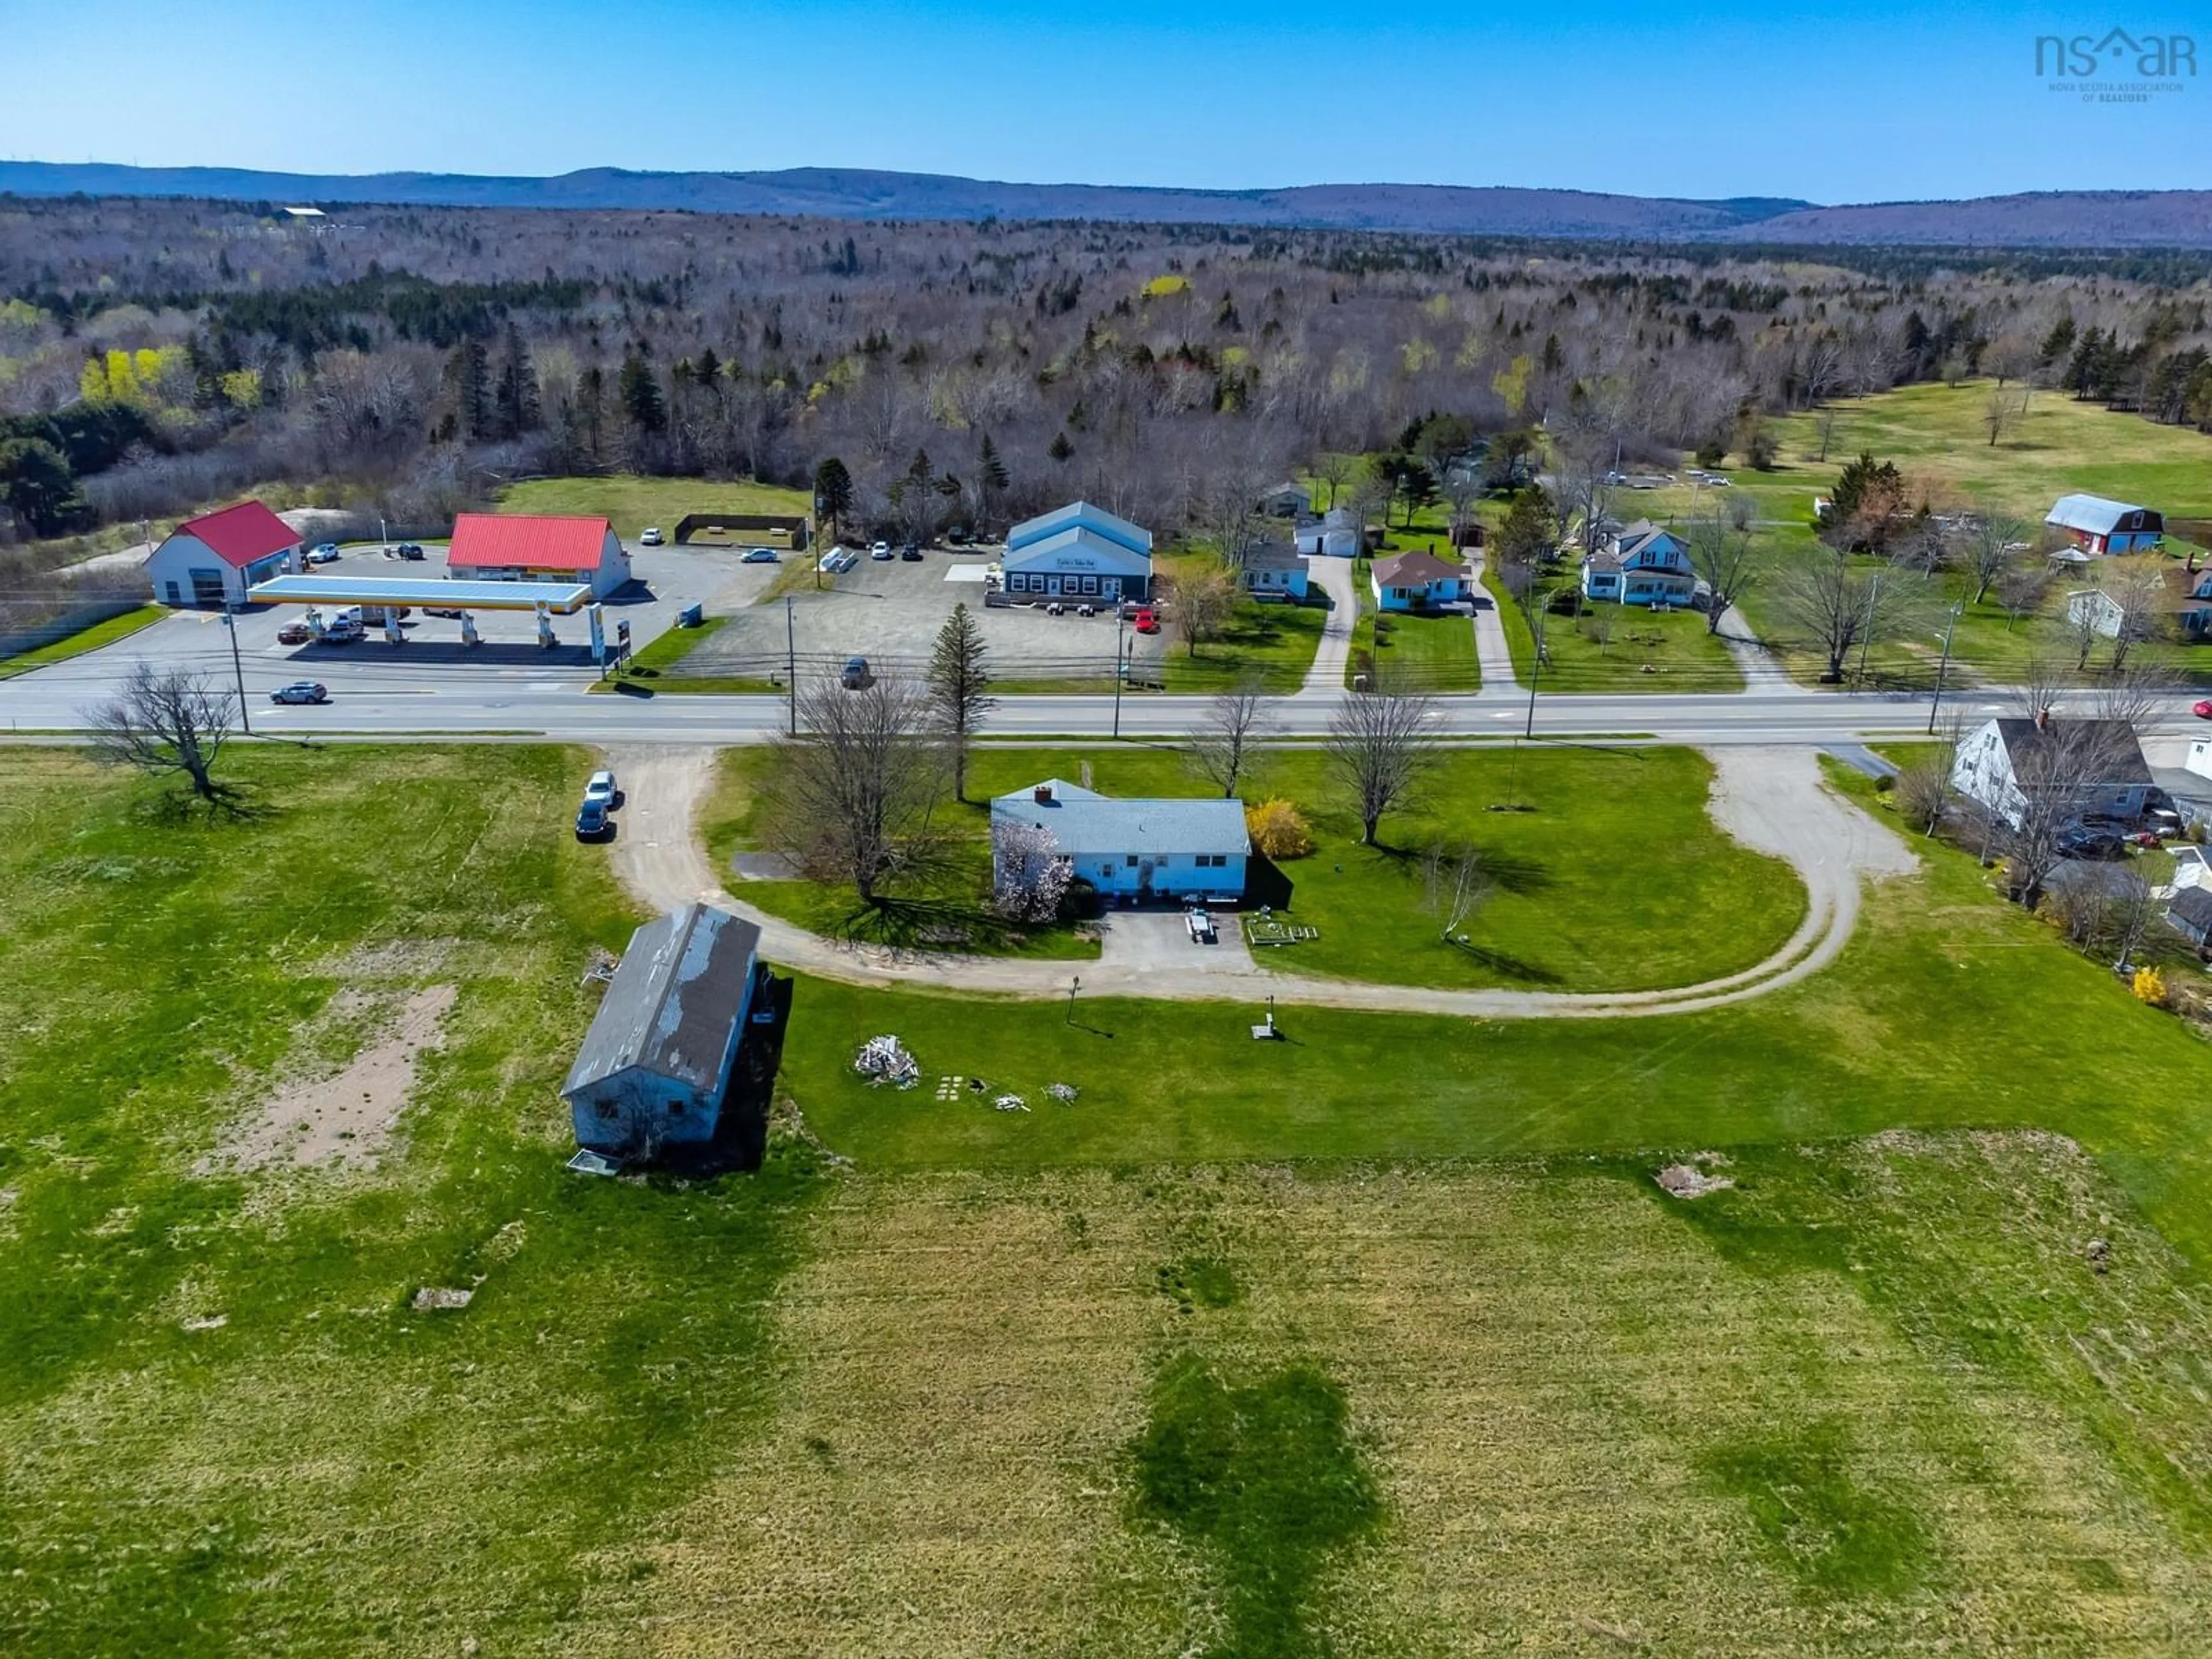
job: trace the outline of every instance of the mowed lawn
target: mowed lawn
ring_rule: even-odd
[[[1540,691],[1559,695],[1615,695],[1630,692],[1680,693],[1731,693],[1743,690],[1744,678],[1724,643],[1711,633],[1703,612],[1677,610],[1662,613],[1613,605],[1592,605],[1574,617],[1549,613],[1544,617],[1547,665],[1535,678]],[[1486,585],[1499,613],[1516,673],[1524,684],[1531,678],[1536,654],[1528,616],[1498,582],[1486,577]],[[1572,580],[1575,570],[1563,568],[1559,580]]]
[[[1401,612],[1382,613],[1372,608],[1371,599],[1363,599],[1363,611],[1355,626],[1345,672],[1346,686],[1354,685],[1361,676],[1372,673],[1384,684],[1401,690],[1431,694],[1470,692],[1480,689],[1480,677],[1471,620],[1465,615],[1430,615]]]
[[[528,480],[509,485],[499,495],[498,509],[503,513],[607,517],[618,535],[632,540],[647,526],[657,527],[672,538],[678,521],[689,514],[707,513],[811,517],[812,502],[809,492],[747,481],[723,481],[617,474]]]
[[[166,606],[147,604],[94,624],[61,640],[0,659],[0,680],[12,678],[56,662],[66,660],[122,640],[172,614]]]
[[[587,756],[548,748],[238,750],[249,817],[179,816],[170,792],[46,751],[17,751],[1,851],[0,1317],[0,1652],[85,1655],[1046,1651],[1385,1655],[1510,1646],[1540,1651],[2174,1651],[2208,1621],[2206,1319],[2195,1270],[2212,1245],[2200,1042],[1996,901],[1954,854],[1878,895],[1863,935],[1830,974],[1744,1008],[1690,1018],[1519,1025],[1296,1013],[1282,1044],[1251,1043],[1247,1008],[1094,1002],[1028,1006],[799,983],[783,1084],[805,1122],[778,1133],[760,1175],[630,1182],[569,1176],[559,1082],[592,1006],[581,972],[635,918],[566,812]],[[400,1005],[445,987],[454,999],[392,1136],[364,1125],[350,1169],[232,1164],[280,1082],[327,1076],[387,1031]],[[925,1066],[1025,1093],[1028,1112],[858,1085],[851,1048],[881,1030],[902,1034]],[[1683,1206],[1650,1184],[1662,1159],[1702,1153],[1735,1188]],[[2033,1126],[2078,1136],[1966,1133],[1833,1141],[1899,1125]],[[465,1310],[416,1311],[423,1286],[471,1289]]]
[[[1283,919],[1318,930],[1319,938],[1255,951],[1268,968],[1400,984],[1468,988],[1510,986],[1583,991],[1664,988],[1717,977],[1751,966],[1784,944],[1804,915],[1803,886],[1786,865],[1743,848],[1715,826],[1706,810],[1711,766],[1693,750],[1534,747],[1522,751],[1441,750],[1416,806],[1385,817],[1378,847],[1361,846],[1358,819],[1317,750],[1263,751],[1239,787],[1248,804],[1279,796],[1301,808],[1316,837],[1314,853],[1253,877],[1247,908],[1268,902]],[[954,872],[902,896],[926,923],[939,906],[957,943],[994,947],[988,928],[970,917],[989,892],[988,799],[1052,777],[1083,781],[1109,795],[1189,797],[1212,793],[1181,749],[1133,745],[1074,749],[982,747],[971,756],[967,804],[948,804],[939,818],[957,840]],[[918,943],[907,909],[871,918],[850,888],[790,880],[735,883],[744,899],[820,933]],[[717,870],[727,871],[732,854],[761,849],[769,750],[726,750],[705,834]],[[1472,848],[1489,892],[1480,909],[1449,940],[1430,905],[1426,853]],[[1018,947],[1025,954],[1097,955],[1087,930],[1037,929]],[[1527,811],[1490,811],[1511,800]]]

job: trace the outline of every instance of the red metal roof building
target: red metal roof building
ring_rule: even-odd
[[[588,580],[596,597],[604,598],[631,580],[627,553],[605,518],[467,514],[456,517],[447,562],[449,571],[467,580]]]
[[[283,573],[301,545],[301,536],[258,500],[249,500],[180,524],[148,557],[145,568],[156,601],[173,606],[244,605],[251,584]]]

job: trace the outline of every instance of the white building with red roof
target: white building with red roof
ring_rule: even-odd
[[[465,514],[456,517],[447,562],[449,574],[458,579],[477,580],[563,581],[590,584],[596,598],[604,599],[632,580],[627,551],[605,518],[510,514]]]
[[[144,568],[156,602],[179,608],[243,606],[251,584],[295,568],[301,536],[259,501],[248,500],[181,524],[149,554]]]

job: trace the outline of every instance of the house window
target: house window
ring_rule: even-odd
[[[1139,862],[1138,855],[1131,854],[1126,856],[1126,868],[1136,868]]]

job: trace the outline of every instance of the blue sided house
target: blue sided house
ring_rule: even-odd
[[[1700,586],[1686,544],[1672,532],[1641,520],[1609,538],[1605,546],[1584,557],[1581,573],[1581,590],[1588,600],[1650,607],[1680,607],[1691,605]]]
[[[991,804],[995,881],[1006,884],[1009,835],[1042,830],[1051,834],[1054,853],[1067,862],[1073,875],[1092,885],[1102,896],[1137,901],[1193,897],[1226,902],[1243,897],[1250,847],[1243,802],[1231,799],[1113,799],[1056,778],[994,799]]]

